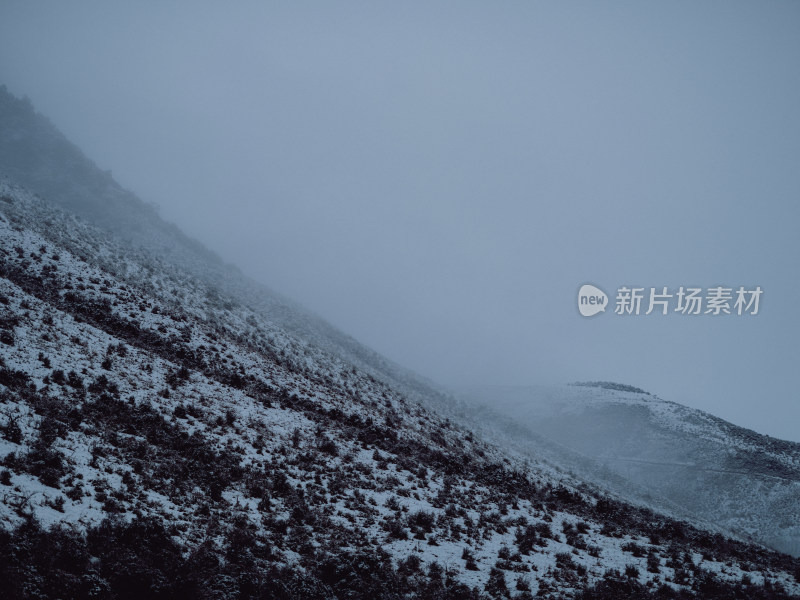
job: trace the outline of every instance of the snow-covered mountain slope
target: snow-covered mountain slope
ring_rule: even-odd
[[[788,556],[625,503],[488,442],[429,407],[444,402],[436,389],[271,295],[261,303],[258,288],[232,272],[226,285],[207,274],[224,272],[212,259],[163,252],[170,228],[123,239],[97,219],[90,223],[6,179],[0,186],[0,547],[0,579],[6,597],[378,598],[625,597],[786,597],[800,594],[798,562]],[[151,234],[165,241],[150,248],[143,243]]]
[[[800,444],[771,438],[734,425],[709,414],[623,386],[601,383],[578,385],[526,387],[476,387],[462,390],[461,395],[471,405],[488,407],[478,410],[482,422],[492,421],[497,430],[510,433],[515,443],[540,458],[545,452],[554,464],[623,495],[687,517],[693,516],[746,539],[753,539],[783,551],[800,556]]]

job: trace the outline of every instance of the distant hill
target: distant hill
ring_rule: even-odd
[[[511,433],[516,444],[536,456],[548,453],[555,465],[628,497],[697,518],[748,539],[754,539],[785,552],[800,556],[800,444],[772,438],[734,425],[712,415],[656,397],[630,386],[599,381],[569,386],[535,387],[491,387],[464,389],[462,395],[473,407],[483,405],[480,420],[486,422],[486,410],[494,414],[490,421],[501,431]]]

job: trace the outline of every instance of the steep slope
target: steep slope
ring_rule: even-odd
[[[734,597],[783,597],[800,593],[798,563],[790,557],[624,503],[553,470],[528,463],[456,425],[419,401],[437,402],[437,391],[273,296],[260,303],[256,291],[231,275],[231,290],[209,280],[223,268],[198,254],[186,264],[157,244],[132,243],[78,217],[7,180],[0,184],[0,505],[0,579],[7,597],[186,597],[365,598],[594,597],[615,593],[619,597]],[[293,312],[289,319],[276,306]]]
[[[703,412],[619,385],[598,383],[569,386],[511,387],[487,387],[462,390],[462,397],[472,406],[490,406],[494,424],[502,431],[512,432],[516,442],[538,457],[547,452],[555,465],[580,473],[581,477],[618,492],[626,497],[653,504],[684,516],[693,516],[746,539],[754,539],[785,552],[800,556],[800,444],[780,440],[745,429]],[[479,411],[483,422],[487,420],[486,409]]]

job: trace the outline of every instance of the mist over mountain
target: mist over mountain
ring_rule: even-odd
[[[125,207],[122,188],[159,207],[158,214],[257,281],[293,299],[380,354],[441,384],[522,385],[592,380],[622,381],[773,437],[799,441],[800,403],[794,376],[798,347],[800,280],[793,276],[800,249],[795,223],[799,220],[800,92],[800,7],[794,2],[622,3],[618,8],[592,2],[435,3],[291,2],[119,4],[41,1],[0,3],[0,80],[17,96],[25,95],[102,169],[93,175],[82,158],[73,161],[73,190],[51,195],[63,146],[51,136],[38,173],[40,195],[94,213],[128,211],[118,236],[150,235],[163,251],[194,256],[177,234],[154,235],[164,227]],[[591,282],[613,297],[621,286],[663,289],[760,286],[764,292],[757,315],[615,315],[611,310],[587,320],[576,311],[575,291]],[[7,164],[18,170],[27,153],[19,146]],[[22,135],[46,140],[49,125]],[[105,205],[97,194],[116,187]]]
[[[283,327],[301,333],[316,343],[330,348],[362,366],[404,383],[411,388],[422,386],[424,394],[433,397],[439,395],[418,377],[385,359],[277,292],[242,275],[234,265],[225,264],[203,245],[185,235],[179,228],[161,219],[153,207],[119,186],[109,173],[98,168],[47,119],[35,111],[29,100],[16,98],[3,87],[0,91],[0,160],[6,176],[12,181],[23,185],[55,205],[63,208],[110,232],[116,240],[134,248],[146,248],[163,260],[188,272],[213,286],[221,287],[269,318],[277,320]]]
[[[631,497],[604,490],[604,483],[486,438],[454,400],[434,385],[385,359],[298,306],[246,278],[168,224],[89,161],[27,103],[1,91],[0,96],[0,454],[0,573],[6,597],[381,598],[648,598],[786,598],[800,593],[798,560],[688,518],[662,513]]]

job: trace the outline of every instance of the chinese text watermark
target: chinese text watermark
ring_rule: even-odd
[[[684,286],[671,289],[665,286],[659,287],[644,287],[622,286],[617,289],[614,301],[614,314],[619,315],[649,315],[653,313],[664,315],[672,314],[691,315],[746,315],[753,316],[758,314],[763,290],[759,285],[752,288],[719,286],[707,288]],[[603,290],[591,284],[585,284],[580,287],[578,294],[578,306],[580,314],[587,317],[606,311],[610,299]]]

